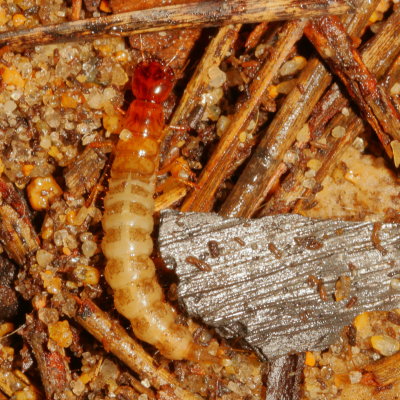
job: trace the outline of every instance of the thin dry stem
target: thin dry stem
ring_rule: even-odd
[[[304,0],[300,2],[296,0],[245,0],[232,0],[224,2],[222,7],[219,0],[205,2],[175,5],[106,16],[23,30],[6,32],[0,35],[0,45],[8,45],[17,47],[80,39],[94,39],[98,37],[103,37],[119,35],[124,36],[146,32],[159,31],[188,27],[193,28],[199,26],[214,26],[224,24],[253,23],[263,21],[281,20],[314,17],[322,15],[342,14],[350,11],[349,5],[342,0]]]
[[[129,336],[117,321],[111,320],[109,316],[91,301],[87,299],[80,300],[70,295],[66,294],[69,300],[75,302],[79,306],[77,311],[73,318],[86,330],[90,333],[103,344],[106,350],[111,352],[125,364],[139,375],[141,379],[148,379],[151,385],[157,389],[161,388],[165,385],[169,385],[173,390],[177,399],[188,400],[201,400],[201,397],[190,392],[182,388],[176,378],[165,369],[156,365],[153,359],[136,340]]]
[[[286,152],[294,142],[298,131],[303,127],[316,103],[330,83],[332,78],[323,64],[318,59],[311,59],[299,77],[297,85],[286,98],[277,114],[265,133],[253,155],[221,209],[221,212],[225,215],[245,217],[251,217],[258,209],[268,192],[267,188],[271,187],[270,180],[276,178],[276,170],[280,166]],[[356,3],[357,13],[353,16],[349,16],[344,20],[349,33],[354,36],[359,35],[380,1],[367,1],[361,0]]]
[[[199,211],[203,212],[212,210],[214,200],[214,196],[218,188],[225,178],[230,165],[235,161],[236,155],[240,144],[239,137],[240,132],[246,129],[247,124],[250,122],[251,116],[258,108],[262,98],[282,64],[289,54],[294,44],[298,41],[302,34],[306,21],[301,21],[286,22],[279,35],[279,38],[274,47],[274,58],[265,62],[257,77],[250,86],[250,95],[248,100],[242,104],[239,110],[231,119],[232,123],[222,137],[218,145],[201,174],[198,184],[200,190],[193,191],[185,201],[182,207],[182,211]]]

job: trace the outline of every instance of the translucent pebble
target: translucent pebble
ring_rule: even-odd
[[[61,120],[61,115],[53,109],[51,108],[47,108],[45,113],[44,118],[48,125],[52,128],[57,128],[60,126]]]
[[[65,321],[58,321],[49,325],[48,328],[49,333],[49,337],[56,342],[59,346],[64,347],[68,347],[72,344],[73,340],[73,335],[69,325],[68,321],[64,320]]]
[[[350,114],[350,112],[348,108],[347,107],[343,107],[341,111],[341,113],[345,116],[349,116]]]
[[[66,63],[62,60],[60,60],[57,64],[56,69],[55,67],[55,72],[57,76],[62,78],[65,79],[70,75],[71,70],[68,64]]]
[[[295,164],[298,160],[298,156],[295,151],[289,150],[284,154],[283,161],[287,164]]]
[[[79,52],[77,48],[67,45],[59,50],[59,53],[62,59],[63,58],[66,62],[70,62],[75,58],[79,58]]]
[[[73,381],[71,382],[71,386],[73,393],[77,396],[78,396],[82,395],[85,389],[85,386],[83,382],[79,379],[75,380],[77,381]]]
[[[390,281],[390,285],[393,290],[400,291],[400,279],[395,278]]]
[[[309,127],[307,123],[305,123],[297,134],[296,136],[296,140],[301,143],[307,142],[310,138],[310,132]]]
[[[53,308],[45,308],[47,307],[39,309],[38,314],[39,319],[46,324],[48,324],[56,322],[59,320],[59,314],[57,310]]]
[[[374,349],[375,350],[379,353],[384,356],[390,356],[397,352],[400,348],[400,344],[397,340],[392,338],[392,337],[384,335],[377,335],[371,337],[371,344]]]
[[[255,51],[255,55],[258,59],[259,58],[265,53],[267,46],[265,44],[261,44],[257,46]]]
[[[221,137],[228,128],[230,124],[230,119],[228,116],[222,115],[221,115],[218,120],[217,123],[217,135]]]
[[[207,108],[207,110],[208,118],[213,121],[217,121],[221,113],[221,109],[219,106],[215,105],[212,105]]]
[[[86,135],[82,138],[82,144],[85,146],[94,141],[95,141],[97,135],[95,134],[97,133],[92,133],[94,134]]]
[[[85,135],[89,133],[90,131],[90,127],[88,124],[84,123],[81,123],[76,126],[76,128],[77,132],[83,135]]]
[[[390,94],[393,95],[399,95],[400,93],[400,83],[398,82],[397,82],[391,87],[390,92]]]
[[[19,100],[23,93],[23,92],[19,90],[16,90],[12,92],[10,96],[12,100],[16,100],[15,101]]]
[[[292,75],[296,73],[298,71],[304,68],[307,62],[306,58],[299,56],[297,56],[292,59],[288,61],[283,64],[278,73],[282,76]]]
[[[307,178],[312,178],[316,176],[316,171],[312,169],[309,169],[305,172],[304,176]]]
[[[215,104],[221,100],[224,94],[224,92],[222,88],[220,87],[218,87],[214,89],[209,93],[210,96],[211,104]]]
[[[220,69],[216,64],[208,69],[208,75],[210,79],[209,85],[213,87],[221,87],[226,81],[226,73]]]
[[[393,151],[393,153],[394,163],[396,168],[399,167],[400,163],[400,142],[397,140],[393,140],[390,144]]]
[[[365,149],[365,144],[363,139],[359,137],[358,137],[353,141],[352,145],[355,149],[361,152],[362,151]]]
[[[358,383],[360,382],[362,377],[362,373],[359,371],[350,371],[349,376],[350,382],[353,384]]]
[[[3,106],[3,109],[6,114],[10,114],[17,108],[17,104],[13,101],[12,100],[8,100]]]
[[[87,104],[93,109],[101,109],[103,102],[104,102],[103,95],[99,90],[95,89],[93,89],[87,97]]]
[[[114,88],[110,87],[107,87],[104,91],[103,93],[104,99],[109,100],[113,99],[117,94]]]
[[[53,254],[52,254],[45,250],[41,249],[39,249],[36,254],[36,260],[40,267],[48,266],[51,263],[54,257]]]
[[[345,128],[341,126],[336,126],[336,127],[332,129],[331,133],[334,138],[343,138],[341,137],[345,136],[346,132]]]
[[[315,186],[316,182],[315,179],[311,178],[304,180],[302,185],[306,188],[311,189]]]
[[[141,382],[142,385],[147,388],[150,388],[151,385],[148,379],[143,379]]]
[[[88,240],[92,240],[93,238],[93,234],[90,232],[85,232],[79,235],[79,239],[83,242]]]
[[[111,83],[118,86],[122,86],[126,84],[128,82],[129,78],[124,69],[118,64],[117,64],[113,67],[112,72],[111,79]]]
[[[54,233],[54,242],[56,246],[63,246],[64,242],[64,238],[69,235],[66,229],[61,229],[63,230],[59,230]]]
[[[67,130],[73,130],[75,127],[75,123],[69,121],[64,124],[64,128]]]
[[[321,167],[322,163],[320,160],[316,159],[310,159],[307,163],[307,167],[316,171]]]
[[[128,140],[132,135],[132,132],[127,129],[123,129],[120,133],[119,138],[124,141]]]
[[[87,240],[83,242],[82,246],[82,250],[83,254],[87,257],[92,257],[95,253],[97,249],[97,245],[94,241],[88,240]]]

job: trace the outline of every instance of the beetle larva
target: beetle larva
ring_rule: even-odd
[[[105,234],[102,244],[103,252],[107,259],[105,278],[114,291],[114,300],[116,309],[131,322],[133,331],[138,338],[155,346],[165,356],[171,359],[209,360],[213,359],[204,347],[197,345],[187,327],[176,323],[177,314],[171,305],[166,302],[161,288],[156,278],[155,267],[150,257],[153,247],[151,235],[153,228],[153,219],[155,184],[158,165],[159,146],[164,125],[164,115],[161,103],[168,97],[172,89],[174,77],[172,70],[155,60],[141,62],[136,68],[133,78],[132,88],[135,99],[128,109],[124,126],[128,133],[126,137],[121,137],[117,145],[109,183],[109,190],[104,201],[104,215],[102,223]]]

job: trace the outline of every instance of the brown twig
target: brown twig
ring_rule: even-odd
[[[308,24],[305,30],[305,34],[332,69],[340,78],[346,87],[350,95],[357,103],[365,118],[375,131],[385,150],[389,157],[393,157],[393,152],[390,145],[391,140],[400,140],[400,116],[394,107],[385,91],[380,87],[376,79],[369,71],[363,62],[358,52],[353,46],[351,38],[347,35],[342,25],[336,17],[322,17]]]
[[[165,385],[169,385],[175,393],[177,399],[188,400],[199,400],[202,398],[182,388],[177,380],[165,369],[156,365],[152,357],[145,351],[141,345],[137,342],[121,327],[119,323],[113,320],[90,300],[86,299],[80,300],[66,293],[66,297],[77,304],[78,308],[73,318],[86,330],[90,333],[103,344],[106,350],[111,352],[125,364],[139,375],[141,379],[148,379],[151,385],[158,389]]]
[[[287,97],[260,142],[235,186],[229,195],[221,209],[224,214],[233,216],[250,217],[256,212],[272,186],[271,183],[277,176],[276,170],[281,167],[286,152],[292,145],[298,132],[302,128],[316,103],[331,81],[331,76],[323,64],[316,59],[311,59],[299,77],[297,85]],[[357,13],[352,17],[347,17],[345,23],[350,34],[356,36],[360,33],[379,2],[378,0],[371,2],[360,0],[356,3]]]
[[[215,150],[201,174],[198,184],[200,188],[189,195],[186,199],[182,207],[182,211],[211,211],[214,200],[214,195],[220,185],[225,179],[228,168],[235,160],[239,144],[239,133],[245,129],[250,120],[251,115],[259,106],[262,97],[291,50],[293,46],[302,35],[305,22],[300,20],[300,21],[287,22],[279,33],[279,37],[274,47],[274,56],[271,60],[266,61],[259,73],[257,79],[254,79],[249,89],[250,95],[248,100],[242,104],[241,108],[236,114],[232,116],[232,122],[218,144],[217,149]]]
[[[244,2],[240,0],[231,0],[221,5],[221,1],[214,1],[168,6],[101,17],[17,31],[9,31],[0,35],[0,45],[21,46],[30,46],[55,42],[111,36],[127,36],[140,33],[188,27],[209,26],[224,24],[252,23],[267,20],[267,21],[314,17],[329,14],[342,14],[350,11],[350,7],[342,0],[305,0],[300,3],[296,0],[248,0]]]
[[[46,325],[38,319],[36,319],[31,315],[27,315],[26,325],[21,334],[28,342],[36,359],[38,367],[46,394],[46,398],[50,400],[58,397],[62,394],[68,394],[69,398],[74,399],[75,396],[69,386],[71,379],[71,372],[69,366],[69,358],[67,357],[63,348],[54,343],[54,348],[51,352],[47,348],[47,344],[49,339]]]

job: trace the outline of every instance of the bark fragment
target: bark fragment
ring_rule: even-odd
[[[191,317],[199,317],[227,337],[242,337],[248,343],[268,357],[275,357],[298,351],[325,349],[337,339],[342,328],[351,322],[354,317],[363,311],[398,308],[400,301],[400,293],[391,287],[391,281],[398,271],[400,224],[382,224],[379,234],[382,248],[386,250],[385,255],[377,249],[372,236],[375,224],[363,222],[349,222],[337,220],[315,220],[295,215],[281,215],[252,220],[223,218],[212,214],[178,213],[170,211],[162,213],[159,244],[163,258],[175,265],[180,282],[178,288],[179,298]],[[351,285],[348,297],[335,301],[335,284],[341,276],[351,276]],[[211,266],[211,271],[202,271],[185,261],[188,255],[201,258]],[[309,276],[315,277],[324,284],[324,295],[309,285]],[[210,253],[207,244],[211,240],[217,241],[220,249],[219,256],[214,258]],[[283,255],[278,260],[266,243],[275,243]],[[235,237],[245,238],[246,246],[241,246],[235,241]],[[348,263],[358,266],[354,272],[349,271]],[[316,239],[322,246],[307,246]]]

